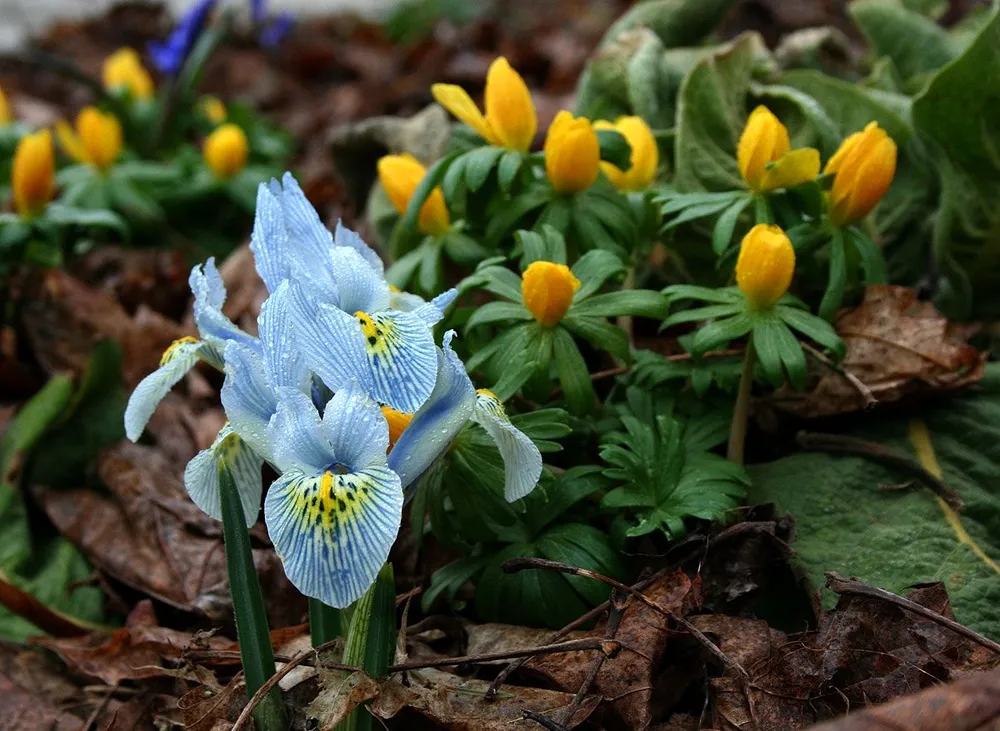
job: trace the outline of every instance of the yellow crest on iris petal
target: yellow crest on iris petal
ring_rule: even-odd
[[[67,154],[78,162],[90,165],[103,171],[109,168],[120,156],[123,145],[121,124],[113,114],[103,112],[92,106],[86,106],[77,116],[74,128],[62,119],[56,125],[56,134],[60,145]]]
[[[468,125],[490,144],[522,152],[528,152],[537,130],[537,113],[527,86],[523,79],[510,65],[506,58],[501,56],[494,60],[488,69],[484,94],[485,114],[476,106],[465,90],[454,84],[433,84],[431,91],[436,101],[457,118]]]
[[[875,122],[871,122],[861,131],[847,137],[826,165],[824,173],[835,175],[829,197],[831,222],[839,227],[858,222],[870,213],[891,185],[896,170],[897,146],[890,136]]]
[[[426,174],[426,168],[411,155],[405,154],[383,156],[377,164],[379,179],[392,204],[401,215],[405,214],[414,193]],[[440,187],[436,187],[421,208],[418,221],[419,231],[434,236],[440,236],[447,232],[450,226],[450,219],[446,203]]]
[[[737,162],[741,174],[750,189],[757,193],[767,192],[781,188],[793,187],[813,179],[819,174],[820,164],[819,152],[811,147],[792,150],[787,129],[770,110],[763,106],[758,106],[750,115],[737,145]]]
[[[738,287],[754,309],[769,309],[786,293],[791,283],[795,267],[795,255],[793,246],[788,237],[780,227],[770,224],[757,224],[743,238],[736,266],[736,279]]]
[[[655,178],[659,162],[659,150],[651,129],[640,116],[625,116],[617,119],[613,124],[604,120],[593,123],[596,130],[604,129],[616,131],[624,137],[631,149],[630,160],[631,166],[626,172],[609,162],[601,162],[600,165],[605,174],[618,189],[626,192],[643,190],[651,184]]]
[[[525,271],[522,277],[522,296],[526,307],[540,325],[550,327],[560,322],[571,306],[575,292],[580,288],[581,283],[566,265],[545,261],[534,261]]]
[[[547,177],[557,192],[568,194],[576,193],[588,189],[597,179],[600,168],[600,146],[594,127],[588,119],[574,116],[564,109],[558,113],[549,128],[544,146],[544,153]]]
[[[113,91],[123,88],[127,90],[134,99],[148,99],[153,97],[155,88],[152,78],[142,63],[139,55],[134,49],[126,47],[120,49],[105,59],[102,69],[102,82],[106,90]]]
[[[248,158],[249,146],[245,132],[239,126],[231,123],[219,126],[206,138],[203,147],[203,157],[207,165],[219,179],[230,179],[244,169]]]
[[[17,146],[12,163],[11,182],[15,207],[19,214],[24,217],[30,217],[42,211],[52,198],[54,187],[54,154],[50,130],[44,129],[22,137]]]

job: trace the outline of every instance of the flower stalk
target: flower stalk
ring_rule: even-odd
[[[313,647],[317,647],[344,635],[341,610],[329,606],[317,599],[309,598],[309,618],[311,637]]]
[[[252,696],[275,672],[274,658],[261,589],[255,567],[237,486],[229,468],[223,464],[219,467],[220,492],[227,566],[233,600],[237,634],[248,694]],[[258,731],[282,731],[288,726],[286,711],[278,688],[274,688],[253,711]]]
[[[747,343],[744,356],[736,401],[731,424],[726,458],[742,466],[744,462],[744,452],[754,371],[755,354],[751,335]]]

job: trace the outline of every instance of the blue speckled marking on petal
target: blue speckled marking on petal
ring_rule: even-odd
[[[515,427],[510,421],[502,404],[494,394],[485,390],[480,390],[477,395],[477,404],[472,416],[473,420],[485,429],[496,444],[504,462],[505,472],[505,497],[508,502],[513,502],[526,496],[535,488],[542,471],[543,463],[539,450],[529,437]]]
[[[386,467],[372,467],[359,472],[337,475],[328,472],[316,475],[306,474],[297,470],[289,471],[270,486],[265,502],[265,517],[270,538],[290,580],[302,593],[337,608],[347,607],[359,598],[373,582],[387,557],[400,525],[403,500],[398,475]]]
[[[410,485],[444,452],[471,417],[476,404],[476,392],[462,362],[449,346],[455,331],[449,331],[443,338],[443,349],[438,350],[439,363],[437,380],[431,395],[417,412],[390,452],[388,458],[389,466],[399,474],[404,488]]]
[[[216,520],[222,520],[219,469],[223,460],[229,467],[238,491],[247,528],[255,525],[259,513],[262,490],[261,470],[263,461],[233,430],[230,424],[226,424],[210,447],[198,453],[187,465],[184,475],[185,488],[195,504],[204,512]]]

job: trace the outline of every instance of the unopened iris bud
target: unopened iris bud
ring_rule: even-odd
[[[36,215],[43,210],[52,198],[54,186],[54,156],[50,130],[45,129],[25,136],[19,141],[13,158],[11,179],[15,208],[22,217],[28,218]]]
[[[584,117],[574,118],[570,112],[563,110],[557,114],[548,131],[544,147],[544,152],[547,177],[557,192],[565,194],[570,194],[586,190],[596,181],[599,172],[600,150],[598,138],[591,122]]]
[[[9,124],[12,120],[12,116],[8,100],[2,88],[0,88],[0,127]]]
[[[880,200],[891,185],[896,170],[897,154],[897,145],[876,122],[870,122],[862,132],[855,133],[846,138],[832,158],[828,162],[823,173],[835,175],[829,198],[831,223],[838,227],[846,226],[857,222],[867,216]]]
[[[736,266],[736,280],[739,288],[753,309],[769,309],[788,291],[795,269],[795,254],[791,241],[780,227],[770,224],[757,224],[743,238]]]
[[[122,128],[117,118],[112,114],[103,112],[92,106],[87,106],[78,114],[74,130],[64,121],[59,121],[56,126],[56,131],[60,144],[66,153],[79,162],[88,164],[102,171],[108,169],[118,158],[122,150]]]
[[[751,114],[738,143],[737,162],[741,174],[750,189],[757,193],[767,192],[781,188],[790,188],[813,179],[819,174],[820,160],[818,151],[812,148],[790,149],[790,141],[787,129],[769,109],[759,105]]]
[[[219,179],[230,179],[244,169],[248,156],[248,141],[244,132],[237,124],[222,124],[210,134],[206,139],[203,146],[203,158],[208,166]]]
[[[199,99],[197,107],[200,113],[210,122],[214,125],[221,125],[227,118],[227,111],[223,102],[217,97],[210,95],[204,95]]]
[[[485,90],[485,116],[479,109],[465,90],[458,86],[447,84],[434,84],[431,89],[435,100],[462,122],[466,123],[489,144],[522,152],[526,152],[530,147],[537,130],[537,115],[530,93],[523,79],[510,65],[506,58],[498,57],[491,65],[487,74]]]
[[[414,193],[426,174],[426,168],[410,154],[384,156],[378,161],[377,168],[380,181],[394,207],[401,215],[405,214]],[[450,226],[450,218],[444,197],[440,188],[436,187],[421,208],[418,221],[419,230],[427,235],[440,236],[447,232]]]
[[[525,305],[540,325],[550,327],[560,322],[570,308],[575,293],[582,285],[566,265],[545,261],[535,261],[525,270],[522,280],[522,294]]]
[[[631,149],[630,159],[631,167],[625,172],[610,162],[601,162],[601,168],[614,185],[621,191],[640,191],[649,186],[654,180],[659,162],[659,151],[651,129],[640,116],[627,116],[618,118],[614,124],[604,121],[594,122],[594,128],[599,130],[604,129],[616,131],[624,137]]]
[[[393,447],[413,419],[413,414],[398,411],[388,406],[382,405],[381,410],[388,424],[389,432],[389,450]]]
[[[142,63],[138,53],[133,48],[121,48],[105,60],[102,70],[102,79],[105,89],[112,91],[124,88],[135,99],[148,99],[154,96],[154,84],[150,75]]]

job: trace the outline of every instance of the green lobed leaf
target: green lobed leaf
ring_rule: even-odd
[[[593,410],[596,398],[587,365],[571,335],[565,328],[558,326],[552,329],[553,338],[552,342],[553,346],[552,353],[563,395],[571,412],[578,415],[589,413]]]
[[[599,349],[607,351],[616,357],[627,362],[630,358],[630,344],[628,335],[625,331],[601,318],[591,317],[572,312],[563,319],[561,324]]]
[[[864,34],[876,56],[889,56],[905,79],[925,72],[932,71],[946,64],[958,55],[959,49],[946,30],[932,20],[919,13],[908,9],[898,0],[859,0],[848,5],[848,12]]]
[[[621,258],[609,251],[603,250],[593,250],[582,255],[571,268],[572,273],[580,280],[581,286],[574,296],[574,303],[580,303],[600,289],[609,279],[619,276],[626,271],[626,267]]]
[[[626,315],[656,318],[661,318],[665,316],[669,308],[668,300],[662,293],[651,290],[642,290],[636,289],[598,294],[579,302],[574,302],[569,313],[584,316],[611,317]]]

